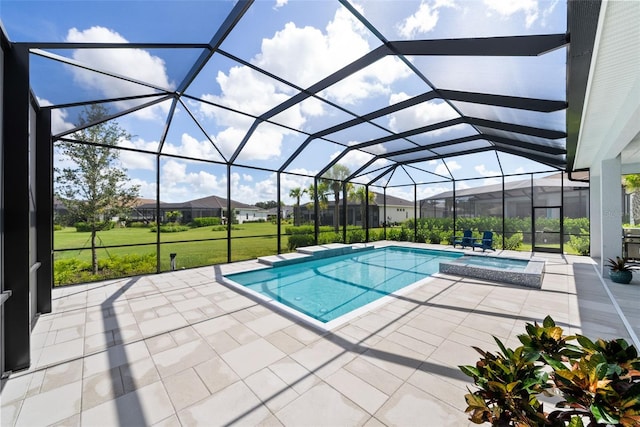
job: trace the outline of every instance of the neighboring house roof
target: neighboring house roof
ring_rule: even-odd
[[[202,198],[192,200],[183,202],[176,202],[170,203],[164,202],[160,202],[160,208],[165,209],[227,209],[227,199],[213,195]],[[260,210],[259,208],[255,206],[231,200],[231,209]],[[155,202],[138,206],[138,208],[155,208],[156,204]]]
[[[468,197],[473,196],[476,198],[495,198],[490,195],[502,192],[502,183],[494,184],[470,188],[460,189],[456,189],[455,194],[456,198],[461,197]],[[533,179],[533,187],[537,188],[546,187],[555,187],[559,188],[563,185],[567,188],[583,187],[588,188],[590,183],[579,181],[571,181],[567,179],[561,180],[559,174],[543,178]],[[532,181],[529,179],[514,181],[504,181],[504,192],[516,192],[521,189],[523,193],[529,195],[528,191],[531,189]],[[453,197],[453,191],[446,191],[424,199],[422,200],[433,200],[449,198]]]
[[[412,207],[414,206],[414,202],[387,194],[386,197],[386,202],[387,206],[405,206]],[[384,205],[385,197],[383,194],[375,192],[369,192],[374,194],[375,198],[369,205],[375,205],[382,206]],[[360,203],[352,199],[348,199],[348,205],[359,205]],[[328,206],[333,206],[335,201],[330,198],[327,203]],[[300,205],[308,208],[313,202],[309,202]],[[342,200],[338,203],[342,203]]]

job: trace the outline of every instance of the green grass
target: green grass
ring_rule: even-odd
[[[177,253],[177,267],[193,267],[227,262],[227,231],[212,231],[214,227],[203,227],[175,233],[161,233],[161,242],[168,242],[160,246],[161,271],[165,271],[170,269],[170,253]],[[264,255],[275,254],[277,250],[276,225],[269,223],[250,223],[236,226],[238,229],[232,231],[232,247],[233,261],[252,259]],[[156,234],[145,228],[117,228],[98,232],[97,246],[111,246],[133,244],[147,244],[149,245],[99,249],[97,253],[98,259],[131,254],[155,254]],[[84,248],[84,249],[55,252],[55,260],[74,259],[90,261],[90,232],[76,232],[74,228],[67,227],[54,233],[54,246],[55,250],[75,248]],[[287,236],[282,235],[282,250],[287,251]],[[195,241],[202,239],[223,239],[208,241]],[[182,240],[192,240],[188,242],[169,243]]]

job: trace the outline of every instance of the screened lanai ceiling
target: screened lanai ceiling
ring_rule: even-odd
[[[11,41],[30,49],[30,82],[37,104],[51,110],[54,139],[73,139],[79,116],[88,104],[99,103],[132,135],[118,144],[133,155],[127,168],[149,168],[158,152],[186,162],[196,160],[309,177],[322,177],[337,163],[348,168],[350,182],[386,187],[565,169],[572,159],[567,154],[568,11],[572,5],[562,1],[441,0],[399,1],[98,1],[8,1],[3,1],[0,16]]]

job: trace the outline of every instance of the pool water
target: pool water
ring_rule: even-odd
[[[456,262],[466,265],[514,271],[524,271],[530,261],[526,260],[514,259],[483,256],[482,256],[465,256]]]
[[[272,299],[324,323],[328,322],[438,272],[440,261],[451,261],[463,255],[460,253],[434,250],[394,247],[387,247],[359,253],[319,259],[290,265],[227,275],[227,278],[270,299]]]

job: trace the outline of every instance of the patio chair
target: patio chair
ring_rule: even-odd
[[[453,245],[455,249],[456,245],[461,245],[462,248],[469,247],[473,247],[473,242],[472,231],[469,229],[463,231],[463,236],[454,236]]]
[[[473,251],[476,247],[481,248],[483,252],[488,249],[494,251],[493,244],[493,233],[490,231],[484,231],[482,239],[474,239],[473,244]]]

